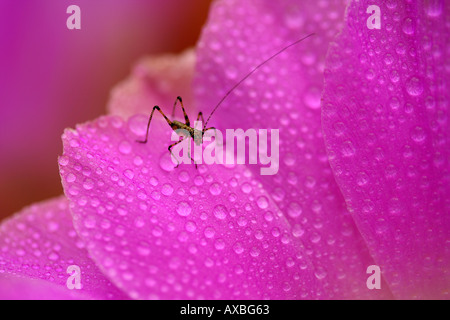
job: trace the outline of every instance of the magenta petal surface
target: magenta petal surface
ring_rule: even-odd
[[[64,154],[59,158],[61,176],[65,192],[70,201],[75,227],[95,260],[110,279],[134,299],[258,299],[269,298],[290,299],[326,297],[318,280],[314,275],[315,271],[301,241],[291,235],[289,224],[245,166],[199,165],[198,170],[192,165],[182,164],[175,169],[167,149],[170,139],[171,129],[163,119],[155,116],[151,126],[150,141],[146,144],[137,143],[145,131],[148,115],[135,115],[125,122],[120,118],[109,116],[79,126],[74,130],[66,130],[63,136]]]
[[[2,273],[0,276],[0,299],[3,300],[89,300],[93,297],[80,290],[70,290],[63,286],[45,280],[19,277],[9,274]]]
[[[118,115],[126,119],[131,116],[138,113],[150,113],[154,105],[159,105],[167,115],[171,114],[175,99],[179,96],[183,98],[185,109],[190,112],[195,109],[191,88],[195,62],[195,54],[193,49],[188,49],[178,54],[167,54],[154,56],[150,56],[140,59],[133,68],[129,77],[114,87],[111,94],[107,109],[109,114]],[[182,115],[178,105],[176,115],[181,117]]]
[[[372,1],[360,1],[350,4],[345,27],[330,50],[326,63],[323,109],[323,125],[332,168],[357,225],[368,245],[371,253],[396,297],[409,299],[448,298],[450,261],[449,256],[449,138],[448,112],[449,98],[448,90],[449,82],[449,6],[442,1],[411,2],[401,1],[378,1],[381,14],[381,29],[368,29],[366,22],[369,16],[366,11]]]
[[[0,298],[5,299],[122,299],[127,297],[119,290],[103,275],[90,258],[82,242],[78,237],[73,227],[72,219],[68,207],[68,202],[65,197],[60,197],[30,206],[3,222],[0,226]],[[81,289],[68,289],[67,280],[73,273],[67,273],[68,266],[77,265],[80,269],[80,277]]]
[[[197,70],[194,89],[201,110],[207,115],[228,90],[257,65],[285,46],[313,32],[317,34],[284,52],[258,70],[232,93],[228,97],[213,116],[209,125],[224,129],[279,129],[280,139],[280,166],[277,175],[260,176],[260,165],[249,166],[281,209],[291,226],[291,231],[294,236],[304,241],[308,254],[313,261],[317,271],[315,275],[333,298],[369,298],[390,297],[389,290],[371,291],[366,288],[366,268],[373,263],[365,244],[346,208],[344,200],[336,183],[329,165],[322,134],[320,103],[323,81],[324,62],[329,43],[342,25],[345,7],[345,2],[313,1],[309,2],[293,1],[218,1],[213,5],[208,22],[202,33],[197,52]]]

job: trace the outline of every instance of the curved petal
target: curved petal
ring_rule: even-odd
[[[125,122],[118,117],[103,117],[95,121],[78,126],[76,130],[67,130],[63,136],[64,153],[60,158],[60,171],[65,192],[71,203],[75,227],[95,260],[118,287],[137,299],[275,299],[318,298],[327,297],[314,274],[314,270],[301,242],[290,235],[287,222],[244,166],[200,165],[196,170],[194,165],[182,164],[176,169],[167,150],[171,129],[160,117],[153,117],[148,144],[137,143],[135,139],[141,139],[146,127],[147,116],[135,115]]]
[[[74,229],[66,198],[58,197],[26,208],[5,221],[0,226],[0,298],[5,299],[122,299],[127,297],[113,285],[109,281],[99,270],[88,255],[82,241],[78,238]],[[79,266],[81,288],[69,290],[67,283],[69,277],[74,274],[69,267],[73,265]]]
[[[65,287],[45,280],[19,277],[11,274],[6,274],[0,273],[0,299],[3,300],[85,300],[92,299],[92,297],[84,292],[80,292],[80,290],[69,290]]]
[[[358,226],[393,293],[399,298],[448,298],[450,260],[449,255],[449,165],[448,96],[449,74],[448,61],[449,43],[448,5],[447,12],[443,12],[443,1],[411,2],[380,1],[379,7],[381,14],[381,29],[369,29],[366,21],[375,11],[366,12],[372,1],[358,1],[349,6],[346,26],[330,50],[327,61],[326,82],[324,93],[323,124],[327,145],[335,175]],[[371,26],[377,23],[370,18]]]
[[[307,251],[319,271],[316,275],[334,298],[366,298],[391,297],[389,292],[368,290],[366,286],[366,268],[374,263],[347,209],[329,165],[321,129],[320,98],[322,89],[324,61],[329,42],[337,33],[342,24],[345,6],[343,1],[328,2],[322,1],[301,2],[297,1],[218,1],[213,5],[208,23],[204,29],[197,49],[197,71],[194,88],[199,105],[210,112],[220,99],[254,67],[285,46],[313,32],[317,34],[284,52],[260,68],[231,93],[213,116],[210,124],[222,129],[233,128],[279,129],[279,172],[274,175],[260,176],[260,165],[249,166],[283,212],[290,223],[293,235],[304,240]]]
[[[193,101],[191,88],[195,62],[195,55],[193,49],[188,49],[178,55],[172,54],[145,57],[138,62],[133,69],[132,74],[125,80],[113,88],[109,102],[107,107],[109,114],[118,115],[126,119],[131,116],[138,113],[150,113],[154,105],[159,105],[168,115],[172,111],[173,105],[177,96],[182,96],[186,110],[195,110],[195,106]],[[182,116],[181,110],[176,110],[176,115],[180,117]]]

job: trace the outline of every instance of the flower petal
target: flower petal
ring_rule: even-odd
[[[95,260],[118,287],[137,299],[256,299],[269,298],[276,299],[317,298],[326,297],[314,274],[314,270],[301,242],[291,236],[288,224],[277,208],[244,166],[200,165],[196,170],[194,165],[182,164],[175,169],[167,149],[170,139],[171,129],[159,114],[153,118],[150,129],[150,138],[147,144],[136,143],[136,139],[141,139],[147,125],[147,116],[135,115],[125,122],[118,117],[103,117],[95,121],[78,126],[76,130],[67,130],[63,136],[64,154],[60,158],[60,171],[65,192],[71,203],[75,226]]]
[[[68,207],[68,203],[65,197],[59,197],[29,207],[0,224],[0,283],[0,297],[4,299],[64,299],[69,298],[88,299],[122,299],[127,297],[106,279],[89,257],[82,241],[78,238],[73,226],[72,219]],[[72,265],[79,266],[81,289],[69,290],[67,284],[68,278],[74,273],[67,268]]]
[[[347,24],[328,54],[324,94],[323,125],[332,168],[358,226],[393,293],[399,298],[448,298],[449,246],[449,160],[448,102],[449,70],[448,66],[449,34],[448,12],[443,12],[443,1],[421,3],[411,2],[382,1],[379,5],[381,16],[381,29],[368,29],[367,20],[374,10],[366,11],[373,2],[367,1],[352,2],[348,10]]]
[[[321,129],[320,97],[322,89],[324,61],[329,42],[338,31],[342,24],[345,6],[343,2],[253,1],[220,1],[213,5],[208,24],[204,29],[198,47],[197,65],[198,73],[195,78],[195,93],[200,106],[210,112],[219,100],[254,67],[285,46],[313,32],[317,34],[284,52],[260,68],[227,97],[212,118],[211,124],[221,129],[230,128],[242,128],[279,129],[279,170],[277,174],[258,177],[265,188],[283,211],[290,224],[293,235],[304,240],[307,251],[313,260],[317,271],[316,275],[334,298],[367,298],[390,297],[389,292],[370,290],[366,287],[366,268],[374,263],[348,211],[329,165]],[[252,165],[251,170],[259,176],[261,166]]]
[[[182,96],[186,110],[195,110],[191,90],[192,79],[195,63],[194,49],[188,49],[178,55],[173,54],[169,54],[147,57],[139,61],[134,68],[129,78],[120,83],[112,90],[110,100],[108,103],[108,110],[110,114],[121,116],[126,119],[132,115],[139,113],[150,113],[154,105],[158,105],[167,113],[172,111],[173,105],[177,96]],[[177,116],[182,116],[181,111],[176,109]]]
[[[92,296],[88,295],[84,292],[79,292],[82,290],[68,290],[67,287],[44,280],[38,279],[17,277],[11,274],[6,274],[0,273],[0,299],[3,300],[85,300],[92,299]]]

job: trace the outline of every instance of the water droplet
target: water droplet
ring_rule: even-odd
[[[186,221],[185,227],[186,231],[191,232],[195,232],[197,228],[197,226],[195,222],[193,221],[188,221],[187,223]]]
[[[283,290],[286,292],[289,292],[291,290],[291,286],[289,282],[284,282],[283,286]]]
[[[213,183],[210,187],[209,190],[212,195],[216,195],[216,196],[221,194],[222,189],[221,185],[217,183]]]
[[[279,237],[280,236],[280,232],[279,228],[275,227],[271,230],[271,234],[275,237]]]
[[[429,1],[425,2],[426,10],[428,16],[431,17],[437,17],[441,15],[443,6],[443,0],[431,0],[433,1]]]
[[[408,17],[404,19],[402,25],[402,30],[405,34],[409,35],[413,35],[415,32],[415,21],[411,18]]]
[[[400,202],[398,198],[391,198],[388,204],[388,210],[390,214],[395,216],[400,214],[402,210],[401,211],[401,206]]]
[[[218,205],[214,207],[213,212],[214,216],[218,219],[222,220],[226,218],[228,213],[226,207],[222,205]]]
[[[384,63],[387,65],[391,65],[394,61],[394,56],[393,58],[392,54],[388,53],[386,55],[385,53],[384,59]]]
[[[50,232],[54,232],[58,230],[59,228],[59,224],[57,222],[51,221],[48,224],[48,231]]]
[[[214,247],[215,245],[216,250],[223,250],[225,247],[225,243],[223,239],[217,239],[215,242]]]
[[[396,97],[391,97],[389,101],[389,107],[394,111],[399,109],[400,107],[400,102],[398,98]]]
[[[236,242],[233,246],[233,249],[236,254],[242,254],[244,252],[244,248],[240,242]]]
[[[305,105],[314,110],[320,108],[321,104],[321,94],[322,92],[320,88],[316,86],[310,86],[304,93],[303,97],[305,104]]]
[[[252,247],[252,249],[250,251],[250,255],[255,258],[259,256],[260,254],[260,250],[256,247]]]
[[[72,139],[69,141],[70,146],[74,148],[80,147],[78,146],[80,145],[78,141],[79,140]]]
[[[299,29],[304,25],[305,21],[304,17],[303,16],[298,8],[292,8],[289,10],[287,10],[284,19],[286,26],[291,29]]]
[[[413,76],[414,77],[409,78],[407,82],[406,83],[406,89],[409,95],[413,96],[417,96],[421,95],[424,89],[422,81],[417,77]]]
[[[246,182],[247,183],[245,183],[241,186],[241,190],[245,193],[247,194],[251,192],[252,190],[252,188],[250,184]]]
[[[137,197],[142,200],[146,200],[147,199],[147,195],[144,189],[140,189],[137,193]]]
[[[153,236],[158,237],[159,237],[163,234],[163,230],[158,226],[157,226],[153,228],[152,232]]]
[[[225,70],[225,75],[226,75],[228,79],[232,80],[236,79],[236,78],[238,74],[237,69],[234,67],[229,65]]]
[[[209,239],[213,238],[215,234],[215,230],[211,227],[207,227],[206,229],[205,227],[204,233],[205,237]]]
[[[317,268],[314,274],[317,279],[319,280],[324,279],[327,275],[327,274],[326,270],[320,267],[318,268]]]
[[[178,176],[179,181],[183,182],[184,183],[188,181],[189,181],[190,178],[188,172],[186,171],[181,171]]]
[[[394,0],[387,0],[386,2],[386,6],[390,9],[395,9],[397,6],[397,2]]]
[[[171,155],[167,152],[165,152],[161,155],[159,163],[161,168],[162,169],[167,172],[169,172],[173,171],[176,166],[177,165],[173,163],[171,159]]]
[[[69,158],[67,156],[63,155],[64,156],[59,157],[58,161],[61,166],[66,166],[69,162]]]
[[[392,70],[391,71],[389,75],[390,80],[394,83],[396,83],[400,80],[400,76],[398,71],[394,69]]]
[[[295,264],[295,262],[293,258],[289,257],[290,258],[287,258],[286,262],[286,266],[289,268],[293,267]]]
[[[136,135],[140,137],[145,138],[146,130],[148,122],[148,117],[141,114],[137,114],[129,118],[128,123],[128,128]]]
[[[93,180],[91,179],[86,179],[83,184],[83,188],[86,190],[90,190],[93,189],[94,185],[95,185]]]
[[[341,151],[343,156],[346,157],[350,157],[354,155],[355,153],[355,149],[351,141],[346,141],[342,144]]]
[[[426,134],[423,128],[419,126],[417,126],[413,128],[411,132],[411,139],[417,143],[422,143],[426,138]]]
[[[167,183],[162,186],[162,188],[161,193],[166,196],[168,196],[172,195],[173,191],[174,190],[172,185]]]
[[[290,217],[295,218],[301,215],[302,211],[302,209],[300,205],[296,202],[291,202],[288,207],[287,212]]]
[[[138,156],[136,156],[133,161],[133,163],[137,166],[139,166],[143,164],[143,160],[142,157]]]
[[[301,237],[305,232],[304,228],[300,225],[299,224],[295,224],[292,229],[292,233],[294,237]]]
[[[131,170],[130,169],[126,169],[123,173],[125,177],[126,177],[131,180],[134,178],[134,172]]]
[[[84,226],[89,229],[91,229],[95,228],[96,224],[96,221],[94,217],[90,216],[89,216],[85,218],[83,222],[84,222]]]
[[[268,200],[265,196],[259,196],[257,200],[257,204],[260,209],[267,209],[269,205]]]
[[[147,256],[151,253],[150,246],[147,242],[141,242],[137,247],[137,251],[139,255],[143,256]]]
[[[123,154],[127,154],[131,153],[132,147],[130,143],[128,141],[124,140],[119,145],[119,151]]]
[[[73,173],[69,173],[66,177],[66,181],[70,183],[76,181],[76,177]]]
[[[190,215],[190,214],[192,210],[191,206],[186,202],[184,201],[180,201],[182,202],[179,202],[176,209],[177,213],[181,216],[186,216]]]
[[[363,186],[367,184],[369,179],[369,178],[366,172],[359,172],[357,176],[356,181],[359,186]]]
[[[48,256],[48,259],[52,261],[57,261],[59,259],[59,255],[55,252],[51,252]]]

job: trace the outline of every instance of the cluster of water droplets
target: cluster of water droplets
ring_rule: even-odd
[[[441,137],[447,135],[444,131],[446,121],[438,114],[445,114],[446,105],[442,103],[445,92],[439,84],[448,72],[442,66],[444,62],[443,53],[448,50],[441,37],[448,27],[441,20],[443,1],[432,1],[415,7],[410,3],[392,0],[387,2],[382,12],[380,33],[364,29],[354,30],[350,28],[344,31],[339,40],[339,46],[345,45],[346,50],[332,49],[329,55],[331,63],[339,56],[342,64],[330,67],[325,77],[329,87],[325,89],[323,119],[331,163],[346,198],[349,209],[353,212],[363,233],[370,234],[369,246],[375,246],[389,262],[395,264],[396,256],[387,257],[391,243],[385,249],[380,243],[396,237],[396,250],[401,251],[409,235],[408,247],[418,238],[424,236],[423,231],[418,228],[403,230],[401,226],[422,224],[426,223],[439,234],[437,223],[430,216],[440,219],[438,202],[432,194],[438,191],[437,184],[433,182],[440,179],[439,175],[445,173],[442,160],[437,160],[442,153],[442,144],[436,143]],[[365,5],[354,4],[349,10],[349,17],[364,16]],[[389,270],[399,274],[398,268],[407,268],[399,265]],[[436,168],[441,174],[435,176]],[[395,291],[401,286],[398,282]]]
[[[0,274],[11,274],[22,278],[41,279],[61,286],[65,291],[69,275],[67,271],[69,266],[76,265],[82,270],[82,293],[86,299],[91,293],[92,297],[111,298],[124,298],[125,296],[121,293],[107,280],[89,257],[83,241],[79,239],[73,226],[66,198],[60,197],[43,203],[30,206],[3,223],[0,230]],[[60,162],[65,163],[66,159],[62,158]]]
[[[317,277],[309,259],[301,250],[297,230],[293,232],[269,197],[249,171],[242,166],[231,167],[199,165],[197,170],[191,165],[181,165],[176,169],[167,150],[170,129],[162,122],[152,123],[153,136],[161,137],[146,144],[136,143],[143,132],[137,124],[146,125],[140,116],[133,116],[127,123],[112,117],[80,127],[76,134],[66,131],[64,154],[59,160],[63,184],[72,203],[76,224],[97,262],[106,267],[106,273],[118,287],[130,292],[133,298],[196,297],[241,297],[285,297],[300,298],[308,295],[306,288],[315,280],[323,278],[323,272]],[[288,213],[295,218],[303,211],[299,203],[292,203]]]

